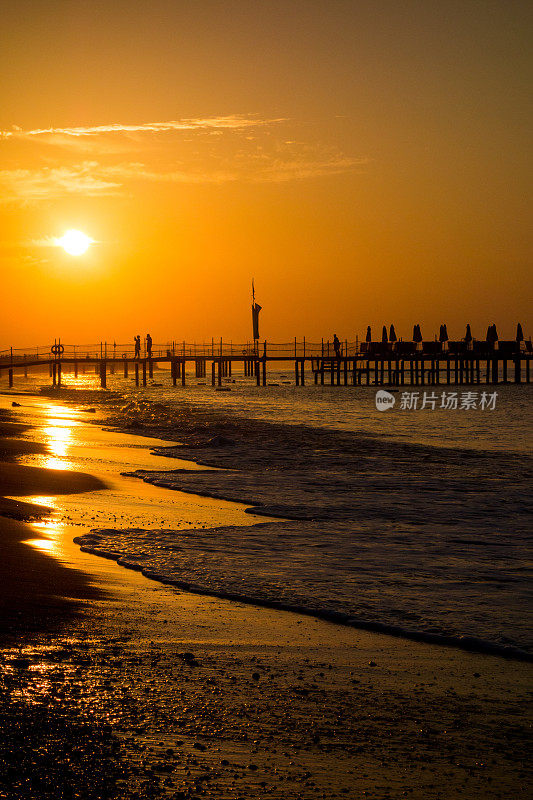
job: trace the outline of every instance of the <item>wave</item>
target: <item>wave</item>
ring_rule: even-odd
[[[113,560],[152,579],[186,591],[306,614],[334,622],[420,641],[526,660],[533,659],[528,627],[519,611],[527,601],[528,570],[519,564],[511,543],[480,541],[473,537],[451,561],[449,531],[445,528],[422,531],[413,527],[370,523],[363,525],[338,522],[325,527],[322,521],[287,521],[197,530],[99,529],[76,539],[82,550]]]

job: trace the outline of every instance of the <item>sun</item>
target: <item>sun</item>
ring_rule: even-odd
[[[74,229],[70,229],[60,238],[56,239],[56,244],[61,247],[70,255],[75,256],[79,256],[85,253],[94,240],[79,230]]]

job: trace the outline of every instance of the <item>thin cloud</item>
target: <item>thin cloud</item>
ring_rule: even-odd
[[[5,201],[21,200],[26,201],[44,200],[72,195],[91,196],[102,196],[116,194],[122,184],[110,180],[101,174],[99,166],[96,162],[85,162],[79,165],[31,170],[21,169],[0,171],[0,189]]]
[[[368,164],[368,159],[361,158],[357,159],[344,157],[338,157],[325,160],[306,160],[278,161],[259,170],[257,176],[250,175],[250,180],[261,182],[283,182],[335,175],[351,172]]]
[[[324,159],[292,159],[285,161],[278,159],[272,161],[266,156],[262,161],[249,164],[241,164],[239,169],[200,171],[185,170],[155,171],[148,169],[141,163],[126,163],[104,168],[103,174],[122,182],[135,181],[143,181],[169,183],[219,184],[240,181],[256,183],[271,183],[312,178],[351,172],[368,164],[368,159],[358,159],[341,156]]]
[[[210,169],[173,169],[154,171],[141,162],[130,162],[105,166],[93,161],[87,161],[77,165],[31,170],[0,170],[0,190],[5,201],[39,201],[75,195],[89,197],[97,197],[124,194],[131,183],[219,184],[236,182],[257,183],[277,183],[336,175],[357,171],[369,162],[365,159],[350,158],[339,155],[326,158],[304,158],[272,159],[267,156],[233,164],[223,168],[214,166]]]
[[[56,137],[60,143],[65,143],[65,137],[69,138],[90,137],[112,134],[162,133],[175,131],[202,131],[213,132],[227,130],[240,130],[286,122],[286,118],[270,119],[259,119],[255,117],[243,115],[230,115],[211,118],[188,119],[132,124],[114,123],[106,125],[50,128],[41,128],[26,130],[14,126],[12,130],[5,130],[0,132],[0,136],[5,139],[12,138],[23,138],[44,137],[49,141]]]

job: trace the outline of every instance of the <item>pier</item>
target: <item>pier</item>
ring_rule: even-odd
[[[332,342],[311,343],[296,339],[290,343],[250,342],[239,344],[213,340],[209,343],[170,343],[152,346],[151,354],[144,351],[136,358],[133,345],[102,342],[94,345],[69,345],[57,340],[52,345],[32,348],[12,348],[0,352],[0,377],[7,375],[9,387],[14,387],[15,376],[27,376],[29,370],[48,369],[52,386],[61,386],[63,374],[68,371],[77,376],[91,371],[97,373],[102,388],[107,388],[107,375],[121,374],[127,380],[131,372],[137,386],[147,386],[157,368],[159,378],[167,374],[173,387],[184,386],[194,379],[219,387],[232,379],[232,375],[237,369],[258,386],[267,386],[269,371],[286,363],[293,374],[295,386],[305,386],[307,382],[322,386],[416,386],[530,383],[533,352],[531,341],[453,341],[342,342],[338,353],[334,351]]]

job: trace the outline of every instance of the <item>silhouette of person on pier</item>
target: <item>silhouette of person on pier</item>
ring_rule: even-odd
[[[335,353],[335,357],[338,359],[342,358],[341,357],[341,348],[340,341],[337,336],[338,335],[334,334],[333,342],[333,346]]]
[[[138,335],[134,337],[135,349],[135,354],[134,358],[136,359],[140,359],[141,346],[140,335]]]
[[[152,358],[152,338],[149,332],[146,336],[146,346],[147,354],[148,358]]]

